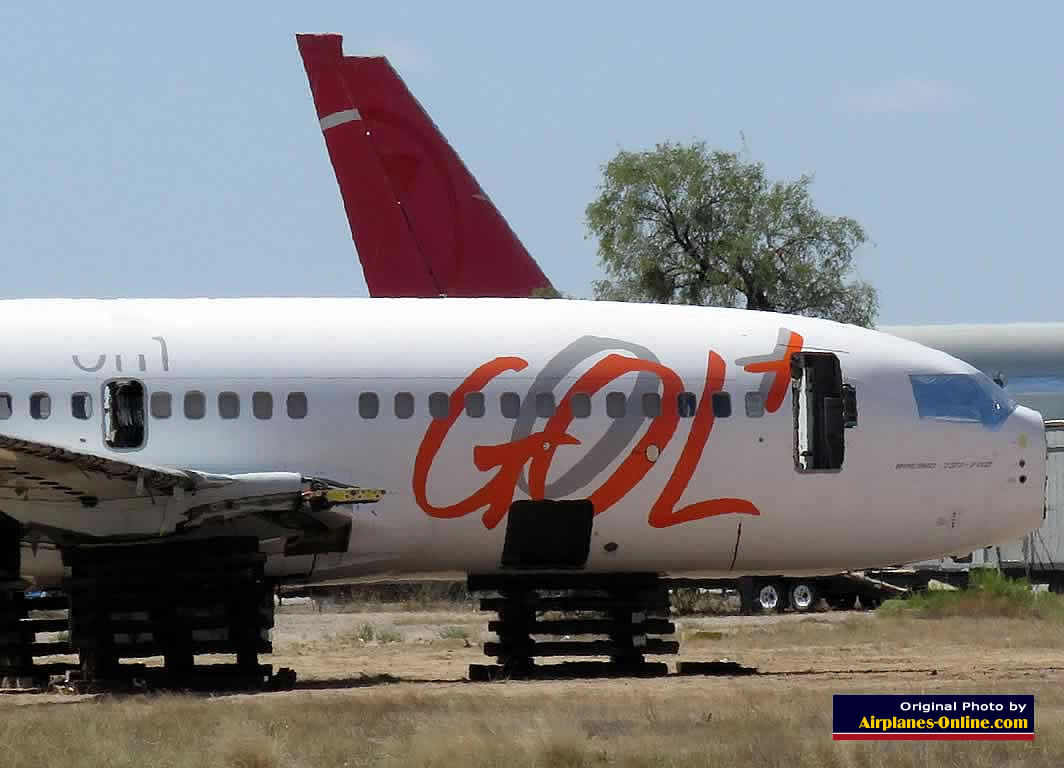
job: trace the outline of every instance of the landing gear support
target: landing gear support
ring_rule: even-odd
[[[18,522],[0,513],[0,678],[20,677],[31,673],[33,661],[31,647],[35,635],[26,631],[23,621],[27,616],[24,594],[27,584],[20,580],[21,529]]]
[[[489,623],[489,630],[498,634],[498,642],[484,643],[485,654],[497,658],[497,665],[470,665],[470,679],[594,676],[660,676],[668,673],[667,664],[646,661],[646,655],[677,654],[678,642],[652,636],[673,634],[676,630],[669,618],[668,592],[655,574],[559,575],[469,575],[468,588],[471,594],[480,594],[480,610],[495,611],[499,617]],[[539,657],[608,657],[608,662],[570,662],[539,667],[534,661]],[[534,636],[562,639],[534,640]]]
[[[82,682],[93,684],[138,678],[163,687],[254,688],[270,684],[273,668],[259,663],[259,654],[271,652],[269,632],[273,625],[273,586],[263,577],[264,559],[254,538],[230,538],[154,545],[92,547],[64,553],[72,574],[65,588],[70,596],[71,642],[79,656]],[[234,654],[236,664],[195,665],[198,654]],[[163,669],[120,663],[124,659],[135,659],[153,656],[164,657]]]

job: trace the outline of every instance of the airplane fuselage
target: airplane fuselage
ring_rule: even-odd
[[[982,376],[946,354],[876,332],[815,319],[726,309],[545,300],[200,299],[192,300],[29,300],[0,302],[0,391],[11,403],[0,433],[140,463],[218,473],[293,472],[386,491],[380,502],[354,508],[347,551],[279,558],[274,571],[292,578],[336,578],[388,573],[505,571],[503,552],[514,500],[590,500],[594,511],[584,562],[556,564],[593,572],[745,573],[824,572],[909,561],[972,549],[1039,525],[1044,481],[1044,437],[1039,414],[996,401],[974,419],[929,418],[914,394],[942,383],[935,376]],[[74,500],[59,512],[36,508],[31,494],[0,505],[29,530],[63,528],[90,541],[151,533],[160,521],[109,516]],[[143,432],[123,448],[104,409],[116,380],[143,386]],[[35,575],[46,582],[55,566],[37,564]],[[557,537],[580,536],[563,525]],[[181,535],[164,524],[161,535]]]

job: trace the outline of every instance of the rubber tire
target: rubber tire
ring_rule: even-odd
[[[785,598],[786,592],[782,583],[774,581],[762,582],[756,585],[757,590],[755,600],[756,604],[762,613],[781,613],[785,610],[787,602]]]
[[[788,601],[791,609],[796,612],[802,613],[811,612],[815,609],[820,596],[815,584],[811,582],[797,581],[792,583],[788,592]]]

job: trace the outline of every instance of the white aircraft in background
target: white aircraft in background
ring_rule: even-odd
[[[829,572],[917,560],[979,547],[1035,528],[1042,521],[1046,450],[1041,415],[1015,404],[982,373],[943,353],[881,333],[811,318],[715,308],[517,299],[12,300],[0,302],[0,346],[6,362],[0,384],[0,510],[18,524],[22,572],[42,585],[59,583],[64,571],[57,553],[113,541],[144,545],[166,539],[257,536],[273,576],[289,580],[349,578],[385,573],[551,571],[729,574]]]
[[[896,326],[883,328],[887,332],[942,350],[969,363],[997,381],[1017,402],[1039,410],[1046,420],[1064,420],[1064,323],[1002,323],[998,324],[955,324]]]

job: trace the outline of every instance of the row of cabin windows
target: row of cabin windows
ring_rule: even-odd
[[[207,411],[207,397],[202,391],[189,391],[184,394],[182,408],[184,416],[191,420],[199,420],[205,418]],[[149,401],[149,412],[154,419],[170,419],[173,413],[172,394],[165,391],[152,392]],[[240,397],[236,392],[224,391],[217,396],[218,415],[223,419],[231,420],[239,418],[241,414],[241,404]],[[251,413],[257,420],[268,420],[274,417],[274,399],[271,392],[259,391],[252,394],[251,403]],[[285,399],[285,411],[289,419],[305,419],[308,413],[308,396],[302,392],[290,392]]]
[[[207,396],[199,390],[184,393],[182,407],[184,416],[191,420],[204,419],[207,413]],[[154,419],[169,419],[173,414],[173,396],[168,391],[156,391],[149,396],[149,412]],[[273,418],[275,400],[270,392],[259,391],[252,394],[251,411],[255,419],[266,420]],[[227,391],[217,395],[218,414],[223,419],[238,419],[241,414],[241,401],[238,393]],[[380,400],[375,392],[361,392],[356,399],[358,415],[364,419],[376,419],[380,412]],[[285,397],[285,412],[290,419],[304,419],[308,412],[307,394],[293,391]],[[608,392],[605,399],[607,417],[616,419],[625,417],[629,408],[628,397],[624,392]],[[71,414],[79,420],[89,420],[93,413],[93,400],[89,393],[82,392],[71,395]],[[52,410],[51,399],[47,393],[33,393],[30,398],[30,415],[34,420],[49,419]],[[537,393],[532,397],[530,405],[538,418],[548,418],[556,412],[554,393]],[[409,419],[415,414],[415,396],[409,392],[399,392],[394,395],[393,407],[395,416],[400,419]],[[429,394],[428,407],[430,415],[437,420],[448,419],[451,396],[443,392]],[[486,413],[486,398],[482,392],[466,393],[464,400],[464,413],[471,418],[483,418]],[[500,394],[499,405],[501,414],[507,419],[518,419],[522,405],[520,396],[512,391]],[[659,393],[644,393],[639,399],[643,417],[656,418],[662,413],[662,401]],[[712,394],[711,406],[715,417],[726,418],[732,415],[731,395],[727,391]],[[586,418],[591,416],[591,395],[576,392],[569,401],[574,418]],[[677,395],[676,406],[680,418],[692,418],[696,413],[697,401],[695,393],[684,392]],[[764,415],[764,400],[762,392],[754,391],[745,394],[745,411],[747,416],[756,418]],[[13,410],[11,394],[0,393],[0,420],[11,418]]]
[[[557,406],[554,393],[538,393],[525,401],[524,406],[533,410],[537,418],[549,418],[555,413]],[[608,392],[605,399],[607,417],[616,419],[625,417],[629,409],[629,398],[624,392]],[[379,396],[372,392],[363,392],[357,397],[356,406],[359,416],[364,419],[376,419],[380,412]],[[466,416],[472,418],[484,418],[487,408],[486,397],[482,392],[466,393],[462,407]],[[504,418],[517,419],[521,415],[522,399],[516,392],[504,392],[499,397],[500,412]],[[437,392],[429,395],[428,408],[431,417],[439,420],[448,419],[451,399],[447,393]],[[639,409],[645,418],[656,418],[662,414],[662,397],[657,393],[644,393],[639,399]],[[416,410],[413,393],[400,392],[394,396],[394,415],[401,419],[411,418]],[[570,397],[570,407],[574,418],[589,418],[592,410],[591,395],[584,393],[576,393]],[[731,396],[727,391],[712,394],[711,405],[714,416],[724,418],[732,416]],[[677,395],[676,404],[678,415],[683,418],[694,417],[697,407],[696,394],[685,392]],[[761,392],[749,392],[746,397],[746,411],[748,416],[759,417],[764,414],[764,402]]]
[[[184,394],[182,407],[185,417],[192,420],[204,419],[207,412],[207,397],[202,391],[189,391]],[[149,412],[154,419],[169,419],[173,414],[173,396],[168,391],[156,391],[151,394],[149,401]],[[241,411],[240,396],[234,392],[223,392],[218,395],[217,402],[219,416],[224,419],[238,419]],[[71,395],[71,415],[80,420],[89,420],[94,412],[92,394],[81,392]],[[30,396],[30,417],[36,420],[47,420],[52,414],[51,396],[46,393],[35,393]],[[252,414],[258,419],[266,420],[273,417],[273,395],[268,392],[255,392],[252,396]],[[308,412],[308,403],[306,394],[302,392],[288,393],[285,402],[286,414],[293,419],[304,419]],[[12,395],[0,392],[0,420],[10,419],[13,413]]]

